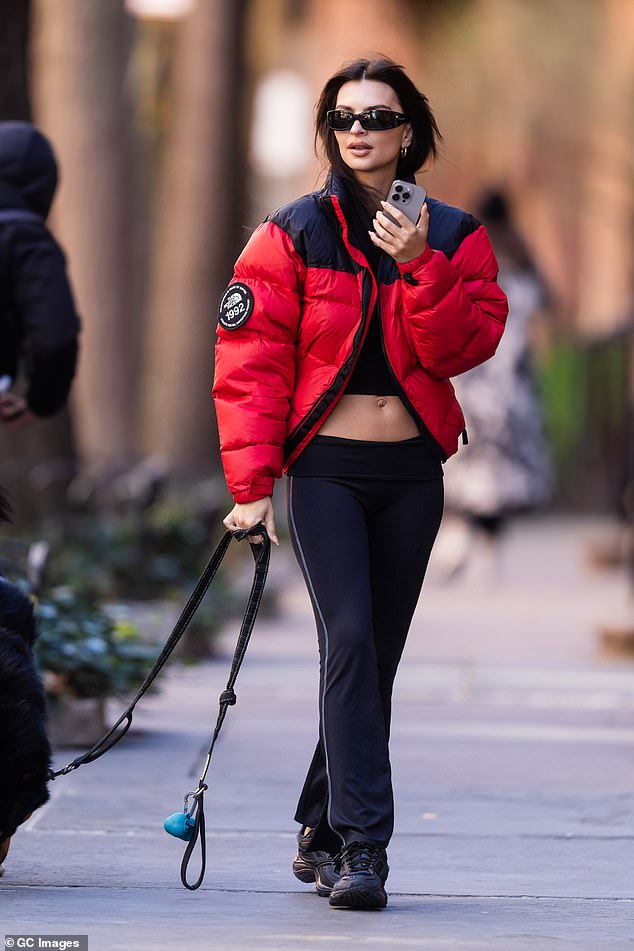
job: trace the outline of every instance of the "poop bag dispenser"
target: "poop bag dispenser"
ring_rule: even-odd
[[[183,812],[178,812],[171,815],[164,820],[164,827],[165,831],[174,836],[186,841],[190,841],[195,827],[195,822],[191,816]]]
[[[185,841],[190,841],[193,835],[195,827],[195,820],[192,814],[196,804],[196,798],[194,793],[188,793],[185,797],[183,811],[174,813],[165,819],[163,824],[166,832],[173,836],[181,839]],[[187,804],[190,796],[194,796],[192,805],[188,808]]]

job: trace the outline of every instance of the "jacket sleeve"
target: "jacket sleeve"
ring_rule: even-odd
[[[255,231],[236,263],[233,279],[223,298],[224,303],[233,286],[240,290],[244,300],[251,296],[251,312],[242,324],[228,330],[229,321],[223,318],[223,303],[217,333],[213,394],[218,425],[221,456],[228,487],[236,503],[251,502],[271,494],[275,479],[281,477],[286,425],[295,378],[296,339],[300,314],[305,266],[288,235],[273,222],[264,222]]]
[[[76,367],[80,324],[67,274],[64,254],[48,230],[42,226],[20,229],[12,242],[12,296],[17,318],[21,352],[28,381],[27,401],[31,410],[39,416],[49,416],[59,411],[67,400]]]
[[[489,359],[494,353],[502,335],[508,310],[506,296],[496,282],[498,267],[485,227],[481,226],[465,237],[450,260],[442,251],[427,248],[418,258],[398,266],[403,277],[402,284],[403,309],[420,363],[429,373],[439,378],[448,378],[460,374]]]

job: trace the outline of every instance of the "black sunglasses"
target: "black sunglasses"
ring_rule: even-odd
[[[409,121],[405,115],[386,108],[372,108],[356,114],[344,109],[334,109],[327,112],[326,117],[329,128],[336,131],[349,131],[358,119],[363,129],[367,131],[382,131],[392,129]]]

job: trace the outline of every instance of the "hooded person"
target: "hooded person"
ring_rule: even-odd
[[[60,410],[66,402],[76,368],[80,324],[66,270],[65,256],[46,224],[58,181],[57,163],[49,140],[30,123],[18,121],[0,121],[0,378],[6,391],[21,371],[28,381],[25,399],[12,394],[0,395],[0,415],[5,422],[30,412],[41,417],[51,416]]]

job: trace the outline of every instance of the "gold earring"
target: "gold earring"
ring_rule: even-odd
[[[408,151],[408,147],[407,146],[403,146],[400,150],[400,154],[402,158],[406,157]]]

